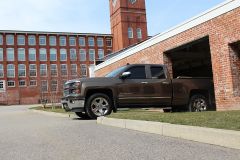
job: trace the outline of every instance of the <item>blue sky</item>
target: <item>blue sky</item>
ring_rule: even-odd
[[[0,0],[0,30],[16,30],[39,31],[66,32],[93,33],[110,33],[109,3],[109,0],[38,0]],[[152,0],[146,0],[147,13],[148,29],[149,35],[154,35],[164,31],[210,8],[224,1],[225,0]]]

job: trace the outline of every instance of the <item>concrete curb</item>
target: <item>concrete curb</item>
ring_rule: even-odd
[[[174,137],[199,142],[227,147],[229,148],[240,149],[240,133],[239,131],[235,131],[218,129],[207,128],[191,126],[179,125],[164,123],[158,122],[140,121],[136,120],[118,119],[102,117],[97,118],[97,123],[99,124],[129,129],[148,133],[158,134],[164,136]]]
[[[52,112],[48,112],[39,110],[29,109],[29,111],[36,113],[44,114],[45,115],[50,116],[61,117],[66,118],[73,117],[73,118],[76,116],[69,114],[58,113]]]

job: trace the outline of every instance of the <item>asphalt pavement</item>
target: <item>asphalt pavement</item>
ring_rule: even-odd
[[[151,134],[144,133],[123,129],[99,125],[97,125],[95,120],[83,120],[75,118],[68,118],[44,115],[39,113],[34,113],[26,109],[30,106],[0,106],[0,160],[240,160],[240,150],[236,150],[212,145],[205,144]]]

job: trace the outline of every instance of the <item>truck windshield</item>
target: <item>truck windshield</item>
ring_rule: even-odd
[[[115,77],[125,70],[126,68],[126,66],[122,66],[124,67],[121,67],[107,74],[105,77]]]

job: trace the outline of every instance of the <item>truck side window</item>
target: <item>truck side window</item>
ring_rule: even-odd
[[[161,66],[157,67],[153,66],[155,67],[151,67],[151,72],[152,78],[162,79],[166,79],[165,73],[164,72],[163,67],[159,67]]]
[[[146,79],[145,66],[136,66],[138,67],[133,67],[128,70],[128,72],[131,72],[131,75],[126,79]]]

